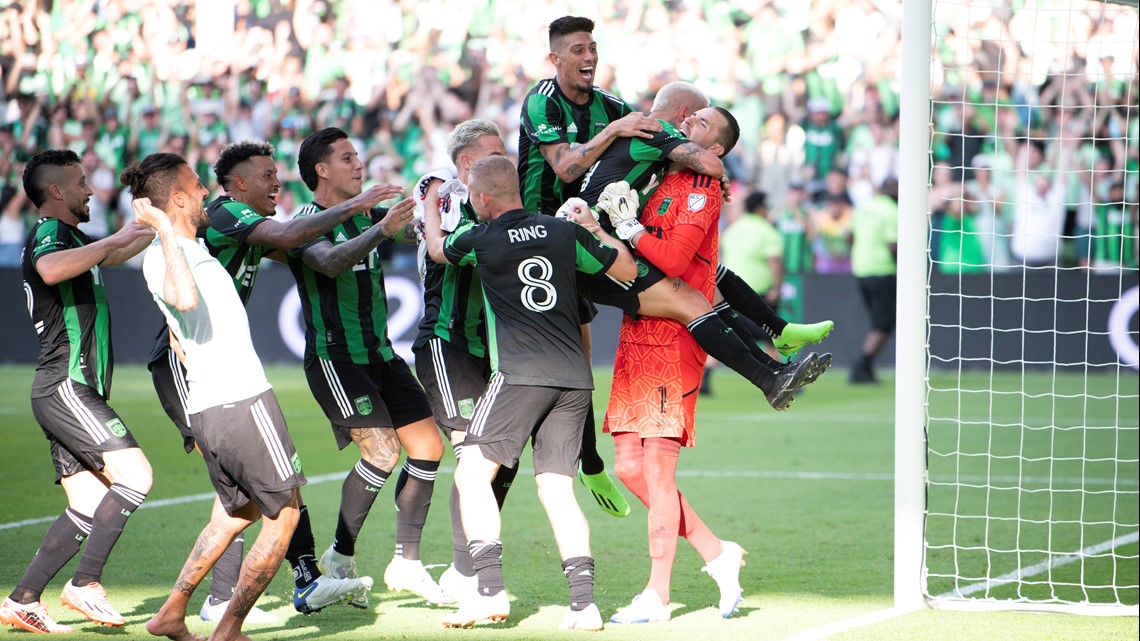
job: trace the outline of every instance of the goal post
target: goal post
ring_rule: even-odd
[[[1133,0],[904,0],[900,67],[898,299],[896,333],[894,606],[904,611],[926,607],[975,610],[1012,609],[1137,616],[1140,584],[1140,429],[1136,345],[1138,153],[1137,2]]]

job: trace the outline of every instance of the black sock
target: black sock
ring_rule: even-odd
[[[361,459],[347,475],[342,486],[342,497],[333,546],[335,551],[346,556],[354,556],[356,540],[366,518],[379,492],[390,474]]]
[[[585,474],[597,474],[603,472],[605,468],[604,462],[597,451],[596,430],[594,409],[592,403],[588,407],[587,415],[583,427],[583,435],[580,456],[581,471]]]
[[[78,552],[84,540],[86,540],[92,529],[92,520],[68,507],[64,511],[48,529],[35,556],[29,564],[10,597],[13,601],[25,605],[37,602],[48,583]]]
[[[757,360],[774,370],[780,368],[781,364],[769,356],[760,346],[758,341],[761,336],[758,332],[763,331],[756,324],[746,317],[741,315],[731,308],[728,303],[725,301],[713,307],[713,308],[724,323],[734,331],[749,349],[750,354]]]
[[[397,482],[395,500],[397,509],[396,520],[396,555],[407,559],[416,560],[420,558],[420,540],[431,502],[439,461],[410,459],[406,459]]]
[[[492,490],[495,496],[499,510],[501,511],[508,493],[518,472],[518,464],[514,467],[499,466],[495,476],[492,480]]]
[[[498,540],[485,541],[473,540],[468,544],[478,578],[478,591],[481,596],[492,596],[504,590],[505,586],[502,574],[502,542]]]
[[[725,300],[734,309],[757,324],[766,333],[772,338],[779,337],[788,323],[776,314],[767,301],[736,274],[722,264],[718,266],[716,285]]]
[[[453,564],[455,568],[462,576],[469,577],[475,576],[476,573],[463,527],[460,508],[458,488],[453,481],[451,489],[449,502],[452,524],[453,558]]]
[[[753,357],[748,348],[741,339],[713,310],[689,323],[688,329],[696,341],[707,353],[746,378],[756,386],[765,391],[771,388],[775,380],[775,374],[772,369]]]
[[[563,572],[568,582],[570,591],[570,608],[574,611],[580,611],[594,603],[593,587],[594,577],[594,559],[588,556],[583,557],[574,557],[564,560],[562,564]]]
[[[121,535],[129,517],[145,499],[146,494],[117,483],[111,485],[96,509],[92,519],[91,533],[72,580],[73,585],[81,587],[101,580],[101,574],[113,547]]]
[[[311,523],[306,505],[300,505],[299,519],[286,552],[285,557],[291,566],[296,588],[303,589],[321,576],[315,555],[315,544],[311,528]]]
[[[213,567],[210,588],[210,596],[213,604],[227,601],[231,599],[235,591],[241,568],[244,545],[244,532],[241,532],[234,538]]]

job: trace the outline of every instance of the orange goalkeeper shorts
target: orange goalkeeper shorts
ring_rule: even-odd
[[[661,437],[679,439],[683,447],[695,446],[695,412],[700,384],[707,355],[687,332],[681,332],[674,341],[661,345],[620,342],[615,356],[613,384],[603,429],[606,433],[637,432],[642,438]]]

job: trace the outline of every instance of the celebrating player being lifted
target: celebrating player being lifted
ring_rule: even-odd
[[[475,407],[456,472],[463,523],[478,576],[478,595],[460,604],[459,612],[444,618],[444,626],[467,627],[483,620],[501,621],[509,615],[509,603],[503,584],[501,523],[490,482],[499,466],[516,466],[527,441],[533,439],[533,458],[539,496],[552,526],[570,590],[570,608],[560,628],[598,630],[603,626],[593,598],[593,559],[590,552],[588,526],[572,492],[582,438],[581,427],[593,385],[591,369],[581,345],[574,269],[592,273],[605,272],[618,279],[632,278],[637,271],[628,250],[605,245],[580,226],[528,212],[522,206],[514,165],[504,157],[487,157],[471,166],[468,189],[482,225],[464,224],[442,246],[429,246],[433,260],[475,267],[486,297],[491,379]]]
[[[108,405],[113,371],[110,316],[99,266],[120,264],[143,250],[154,235],[144,227],[133,223],[106,239],[94,242],[76,227],[89,219],[88,201],[92,194],[78,156],[70,150],[48,150],[35,155],[24,168],[23,189],[41,217],[27,236],[22,259],[23,279],[31,318],[40,342],[40,356],[31,390],[32,412],[48,440],[58,482],[67,494],[68,506],[49,528],[37,552],[11,594],[0,605],[0,623],[39,633],[71,633],[72,628],[54,622],[40,598],[49,581],[77,554],[84,540],[88,541],[74,576],[64,585],[61,602],[96,623],[121,627],[126,621],[110,604],[100,581],[104,566],[130,515],[139,507],[152,486],[151,466],[121,419]]]
[[[242,141],[223,148],[214,166],[214,172],[225,193],[208,205],[209,226],[199,231],[208,252],[218,260],[230,275],[243,304],[247,304],[263,257],[285,262],[285,250],[309,241],[327,232],[360,210],[370,208],[382,201],[402,193],[402,188],[389,185],[376,186],[345,202],[312,216],[300,217],[283,223],[270,219],[275,214],[276,196],[282,186],[277,176],[273,145],[259,141]],[[287,556],[294,570],[297,610],[313,613],[360,590],[360,583],[321,576],[312,552],[314,546],[307,508],[302,503],[297,531],[298,542]],[[154,386],[164,410],[181,433],[187,453],[195,448],[186,408],[187,386],[184,367],[170,344],[170,332],[164,322],[148,362]],[[219,621],[237,583],[244,538],[239,533],[214,566],[209,596],[203,603],[200,616],[203,620]],[[246,619],[246,623],[273,623],[276,617],[255,607]],[[223,510],[219,500],[215,500],[215,512]]]
[[[377,245],[387,238],[415,239],[410,224],[414,202],[409,197],[390,209],[363,209],[322,236],[289,252],[289,264],[298,286],[307,330],[304,368],[311,391],[330,421],[339,448],[355,443],[362,456],[344,482],[334,544],[320,557],[322,570],[340,576],[356,576],[354,544],[378,492],[399,460],[400,446],[409,453],[396,486],[396,554],[384,573],[388,589],[413,591],[431,603],[451,602],[423,567],[418,549],[443,448],[427,399],[405,362],[395,353],[387,333],[387,302]],[[303,182],[314,192],[314,201],[297,215],[306,218],[361,194],[364,167],[345,131],[329,127],[310,135],[301,143],[298,165]]]

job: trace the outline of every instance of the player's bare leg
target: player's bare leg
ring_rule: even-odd
[[[230,601],[224,617],[210,637],[210,641],[235,641],[249,638],[241,633],[241,626],[258,599],[268,586],[281,564],[299,518],[299,493],[294,489],[292,499],[273,516],[265,516],[261,531],[246,555],[234,596]]]
[[[177,641],[201,640],[201,637],[190,632],[185,623],[187,605],[193,593],[236,535],[261,517],[254,503],[250,503],[231,515],[227,514],[221,504],[220,499],[216,498],[210,521],[201,532],[175,583],[173,590],[161,608],[146,624],[147,631],[154,636],[164,637]]]

